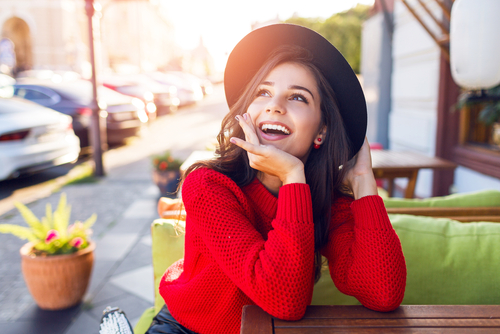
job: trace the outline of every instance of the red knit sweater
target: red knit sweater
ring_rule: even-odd
[[[165,273],[160,284],[160,292],[174,318],[187,328],[200,333],[239,333],[243,305],[256,304],[275,317],[287,320],[296,320],[303,317],[307,305],[311,303],[314,280],[314,231],[311,196],[309,186],[305,184],[290,184],[281,187],[277,199],[256,179],[248,186],[240,188],[230,178],[212,170],[204,168],[192,172],[185,180],[182,188],[183,200],[187,214],[184,259],[173,264]],[[343,293],[354,296],[364,305],[372,310],[387,311],[397,308],[403,298],[406,279],[406,268],[400,242],[388,218],[383,202],[379,196],[367,196],[355,201],[346,196],[341,196],[332,204],[332,217],[328,244],[321,253],[328,258],[331,275],[338,289]]]

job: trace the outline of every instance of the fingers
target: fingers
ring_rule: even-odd
[[[244,132],[246,141],[251,143],[255,145],[259,145],[260,143],[255,130],[251,117],[248,113],[246,113],[242,115],[237,115],[236,118],[238,121],[241,127]]]
[[[259,155],[263,155],[266,147],[261,145],[256,145],[250,142],[234,137],[230,137],[230,142],[240,147],[246,151],[253,154]]]

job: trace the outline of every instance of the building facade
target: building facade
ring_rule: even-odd
[[[440,46],[430,35],[440,36],[441,30],[428,13],[423,12],[422,7],[417,0],[406,0],[406,3],[417,10],[423,24],[416,19],[402,0],[376,0],[372,16],[364,23],[362,49],[362,72],[369,116],[368,139],[373,142],[379,142],[389,149],[414,151],[430,156],[437,156],[456,162],[458,166],[453,175],[449,176],[427,170],[420,171],[415,193],[417,197],[427,197],[448,192],[467,192],[485,189],[500,189],[500,154],[497,150],[471,143],[465,138],[471,126],[464,117],[464,111],[454,109],[460,90],[452,80],[449,72],[449,64]],[[435,17],[446,21],[442,9],[435,0],[423,0],[424,5]],[[406,180],[396,180],[403,188]],[[425,31],[424,24],[430,31]]]
[[[88,72],[89,62],[89,51],[88,24],[84,0],[0,0],[0,39],[10,39],[15,46],[16,66],[14,72],[30,69],[72,70],[81,73]],[[102,69],[123,64],[131,64],[143,69],[164,66],[175,54],[173,28],[162,13],[164,9],[156,1],[122,1],[104,0],[95,4],[94,29],[96,52],[96,62]]]

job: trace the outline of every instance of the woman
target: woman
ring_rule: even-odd
[[[366,307],[379,311],[395,310],[403,298],[406,276],[405,263],[399,240],[390,223],[372,173],[369,146],[365,139],[366,125],[366,106],[359,82],[342,55],[325,39],[311,30],[294,25],[278,24],[252,31],[236,46],[229,57],[225,75],[226,96],[230,111],[223,121],[219,136],[218,156],[215,160],[200,162],[188,168],[183,182],[182,193],[186,214],[185,257],[166,270],[160,285],[160,292],[167,305],[155,319],[148,333],[167,332],[167,327],[174,332],[225,333],[239,333],[242,307],[248,304],[256,304],[275,317],[287,320],[300,320],[311,301],[314,283],[320,277],[321,255],[327,257],[331,275],[340,292],[354,296]]]

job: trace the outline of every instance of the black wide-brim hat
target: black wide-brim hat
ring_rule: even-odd
[[[331,86],[335,94],[346,131],[351,142],[350,159],[358,152],[364,141],[367,125],[367,114],[365,98],[360,84],[351,67],[340,52],[327,40],[315,31],[301,26],[290,24],[274,24],[257,29],[246,35],[234,48],[229,56],[224,75],[224,84],[227,103],[231,109],[243,92],[246,86],[276,48],[285,45],[295,45],[309,50],[313,56],[312,63],[319,69]]]

